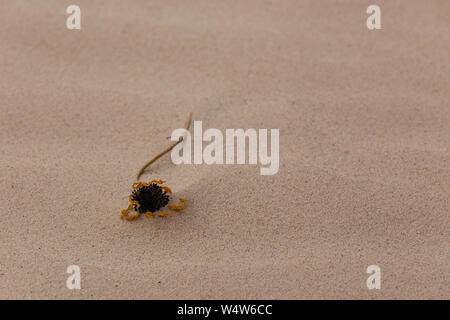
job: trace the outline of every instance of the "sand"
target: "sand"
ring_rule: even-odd
[[[382,30],[369,31],[365,26],[367,2],[363,1],[157,1],[4,1],[0,5],[0,192],[1,196],[0,299],[55,299],[229,299],[430,299],[449,298],[449,178],[449,1],[376,1],[382,11]],[[164,178],[177,196],[189,199],[189,208],[171,218],[139,219],[131,223],[119,219],[121,209],[125,208],[135,175],[143,164],[170,144],[171,131],[183,126],[189,112],[207,128],[280,128],[280,170],[273,176],[261,176],[256,165],[174,165],[168,154],[147,171],[142,179]],[[82,30],[66,29],[66,6],[75,2],[82,8]],[[381,290],[366,289],[366,267],[375,264],[381,267]],[[81,267],[81,290],[66,289],[67,266]]]

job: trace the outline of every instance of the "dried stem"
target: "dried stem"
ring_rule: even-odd
[[[182,142],[184,137],[180,137],[179,141],[174,142],[172,145],[162,152],[157,155],[147,163],[141,168],[137,175],[137,179],[138,181],[140,177],[147,167],[149,166],[165,154],[169,152],[177,145]],[[188,119],[186,123],[186,130],[189,130],[192,118],[192,111],[189,115]]]

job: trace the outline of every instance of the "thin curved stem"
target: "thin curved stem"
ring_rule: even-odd
[[[147,167],[149,166],[156,161],[161,157],[172,150],[174,147],[183,141],[184,137],[182,137],[179,139],[180,140],[175,142],[165,150],[157,155],[142,167],[139,171],[137,175],[137,179],[138,181],[140,177]],[[188,119],[186,123],[186,130],[189,130],[192,118],[192,112],[190,112],[189,115]]]

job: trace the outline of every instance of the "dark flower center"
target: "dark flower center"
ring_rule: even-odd
[[[140,188],[132,191],[132,200],[137,201],[140,205],[138,210],[134,205],[134,209],[140,213],[145,213],[149,211],[151,212],[155,212],[159,210],[167,205],[169,201],[169,196],[166,191],[164,191],[161,187],[154,183]]]

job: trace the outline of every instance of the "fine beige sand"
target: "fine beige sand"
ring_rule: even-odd
[[[0,209],[0,298],[91,299],[186,299],[370,299],[449,299],[449,125],[450,1],[376,1],[382,11],[382,30],[369,31],[366,27],[366,9],[373,1],[80,1],[1,1],[0,6]],[[169,145],[172,130],[183,126],[189,112],[207,128],[280,128],[280,171],[274,176],[261,176],[256,165],[173,165],[168,154],[149,169],[142,179],[162,178],[174,191],[174,196],[189,198],[189,209],[170,218],[119,220],[120,211],[127,206],[131,185],[140,166]],[[82,30],[66,29],[66,7],[74,2],[82,8]],[[366,289],[366,267],[375,264],[381,267],[381,290]],[[81,290],[66,289],[68,265],[81,267]]]

